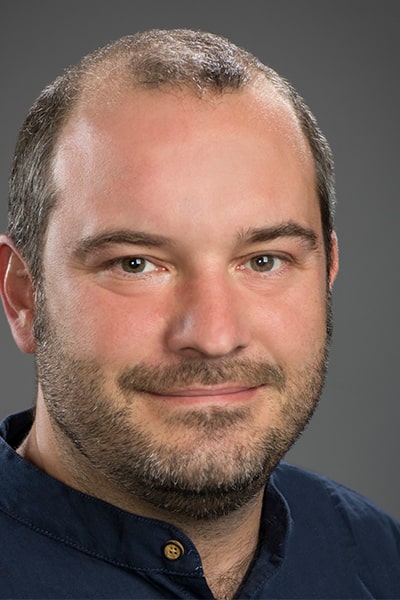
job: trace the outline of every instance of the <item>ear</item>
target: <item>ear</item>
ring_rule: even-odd
[[[0,293],[7,318],[15,341],[20,350],[27,353],[35,353],[35,341],[33,333],[34,305],[35,306],[32,281],[30,274],[26,264],[10,238],[6,235],[0,235]]]
[[[332,288],[335,280],[338,273],[339,267],[339,254],[338,241],[336,233],[332,231],[331,238],[331,251],[330,262],[329,281],[329,285],[330,289]]]

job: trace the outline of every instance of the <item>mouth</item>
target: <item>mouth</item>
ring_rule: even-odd
[[[162,393],[152,393],[150,395],[160,400],[175,404],[188,405],[211,405],[215,406],[220,405],[227,406],[227,405],[247,403],[252,399],[263,386],[253,386],[253,387],[238,385],[240,386],[230,385],[221,385],[219,386],[210,386],[173,390],[167,390]]]

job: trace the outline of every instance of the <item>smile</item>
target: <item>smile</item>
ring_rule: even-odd
[[[212,386],[210,387],[192,388],[180,390],[167,391],[161,394],[157,393],[150,395],[152,396],[172,403],[185,404],[202,404],[206,403],[212,405],[225,405],[235,403],[245,403],[253,399],[260,388],[265,386],[250,387],[246,386]]]

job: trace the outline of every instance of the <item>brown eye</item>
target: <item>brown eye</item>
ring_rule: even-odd
[[[125,272],[134,274],[137,273],[141,273],[151,271],[157,268],[152,263],[141,257],[127,257],[122,259],[121,260],[121,267]]]
[[[259,272],[269,272],[278,268],[281,264],[281,259],[275,256],[271,255],[261,255],[252,258],[249,260],[249,264],[252,270]]]

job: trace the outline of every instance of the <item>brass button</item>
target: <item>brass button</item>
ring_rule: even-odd
[[[164,547],[164,553],[165,557],[169,560],[176,560],[182,557],[184,553],[184,548],[182,544],[178,541],[174,540],[169,540]]]

